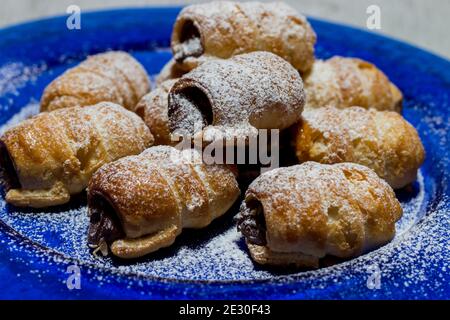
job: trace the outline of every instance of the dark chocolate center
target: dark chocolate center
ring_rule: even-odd
[[[88,235],[88,244],[94,246],[99,246],[104,240],[108,245],[116,240],[125,237],[119,218],[118,218],[114,208],[108,199],[99,194],[94,194],[94,196],[89,199],[90,219],[90,223]]]
[[[169,106],[168,110],[169,124],[171,132],[177,132],[181,134],[193,134],[213,122],[213,116],[211,103],[205,93],[197,87],[187,87],[170,92],[169,99]]]
[[[190,57],[197,57],[203,54],[204,50],[201,41],[201,37],[199,32],[197,28],[192,21],[188,20],[184,24],[181,31],[180,38],[180,43],[174,49],[174,59],[178,62],[182,62],[185,58]]]
[[[14,189],[18,189],[21,187],[15,167],[10,155],[4,142],[0,140],[0,182],[7,190]]]
[[[260,202],[256,200],[251,200],[241,206],[240,212],[237,223],[238,231],[240,231],[244,236],[249,243],[262,246],[267,244],[266,237],[266,224],[263,212],[263,208]]]

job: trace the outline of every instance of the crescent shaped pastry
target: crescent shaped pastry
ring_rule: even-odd
[[[41,99],[41,111],[51,111],[56,109],[76,106],[81,107],[95,104],[103,101],[107,101],[119,104],[130,110],[133,109],[142,96],[150,91],[150,84],[147,73],[141,64],[126,52],[114,51],[91,56],[76,66],[66,71],[60,76],[51,82],[45,89]]]
[[[344,108],[354,106],[360,106],[366,108],[373,108],[379,110],[394,111],[401,112],[403,97],[401,91],[387,78],[385,74],[374,65],[361,59],[353,58],[346,58],[337,56],[324,61],[320,60],[315,61],[312,70],[304,78],[304,83],[307,96],[307,102],[305,108],[315,108],[327,106],[333,106],[339,108]]]
[[[425,155],[424,148],[416,129],[412,126],[397,112],[369,110],[358,107],[352,107],[340,110],[332,107],[323,108],[307,110],[303,113],[303,120],[299,123],[296,135],[296,153],[300,162],[313,161],[329,164],[343,162],[355,162],[366,166],[374,170],[380,177],[384,179],[395,189],[401,188],[416,180],[417,171],[423,162]]]
[[[302,80],[298,72],[286,61],[278,56],[268,52],[253,52],[246,54],[238,55],[226,60],[216,59],[208,61],[183,76],[174,84],[169,93],[169,103],[168,108],[169,126],[172,133],[187,134],[195,138],[201,136],[203,141],[208,142],[228,138],[257,136],[258,129],[284,129],[295,123],[300,119],[305,99]]]
[[[191,5],[184,8],[177,17],[173,30],[171,45],[175,60],[185,69],[190,70],[197,66],[203,60],[207,60],[211,57],[226,59],[235,55],[257,51],[268,51],[280,56],[289,62],[300,72],[307,72],[311,67],[314,60],[314,47],[316,40],[316,35],[305,17],[286,4],[281,2],[266,3],[252,2],[240,3],[228,1],[221,1],[202,4]]]
[[[184,228],[202,228],[210,224],[212,220],[224,214],[233,204],[240,193],[234,174],[226,165],[206,165],[202,163],[201,156],[197,151],[191,150],[180,151],[170,146],[157,146],[148,149],[139,155],[124,158],[104,166],[94,174],[88,188],[88,201],[91,224],[89,230],[88,244],[106,254],[110,248],[113,255],[123,258],[135,258],[140,257],[172,244]]]
[[[172,145],[169,125],[168,112],[168,95],[170,90],[177,80],[176,78],[171,80],[167,80],[163,82],[157,87],[149,93],[144,96],[136,106],[135,111],[144,121],[149,128],[155,139],[155,145]]]
[[[16,206],[45,207],[67,203],[72,195],[80,192],[86,187],[91,176],[98,168],[107,163],[128,155],[137,154],[141,152],[152,143],[153,137],[143,121],[135,114],[118,105],[106,101],[93,106],[66,108],[40,114],[30,119],[24,121],[17,126],[6,131],[0,139],[2,166],[11,185],[6,195],[6,201]]]
[[[390,241],[395,236],[395,223],[402,215],[402,209],[391,187],[370,169],[361,165],[348,163],[329,165],[311,162],[300,165],[275,169],[264,173],[251,184],[246,192],[244,201],[241,205],[238,228],[245,237],[252,258],[256,263],[279,266],[289,266],[318,268],[320,259],[328,255],[343,258],[355,257]]]

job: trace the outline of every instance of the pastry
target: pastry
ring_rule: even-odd
[[[95,104],[104,101],[109,101],[121,105],[130,110],[134,107],[141,97],[150,91],[150,84],[147,73],[141,64],[130,55],[124,52],[117,51],[98,54],[89,57],[78,65],[68,70],[49,84],[45,89],[41,99],[41,111],[51,111],[56,109],[77,106],[82,107]]]
[[[172,87],[169,93],[168,111],[169,125],[172,134],[183,136],[191,136],[195,139],[200,136],[202,140],[207,143],[215,140],[257,136],[259,129],[284,129],[295,123],[300,119],[305,99],[302,80],[298,72],[286,61],[278,56],[268,52],[253,52],[246,54],[238,55],[228,59],[216,59],[208,61],[181,77]]]
[[[163,82],[156,88],[144,96],[136,106],[134,111],[141,117],[149,128],[155,139],[155,145],[168,145],[172,144],[168,120],[168,95],[171,88],[178,79],[173,79],[171,80],[167,80]]]
[[[424,161],[424,149],[416,129],[407,122],[400,114],[390,111],[377,111],[373,109],[369,110],[358,107],[352,107],[340,110],[332,107],[307,110],[303,113],[303,118],[298,127],[296,137],[296,153],[300,162],[309,161],[315,161],[328,164],[343,162],[355,162],[366,166],[374,170],[380,177],[384,179],[395,189],[401,188],[415,181],[418,169]]]
[[[175,60],[173,58],[167,62],[156,77],[155,80],[156,84],[158,87],[168,80],[176,79],[179,78],[190,70],[183,70],[180,64],[177,64]]]
[[[226,59],[238,54],[247,53],[255,51],[268,51],[280,56],[289,62],[300,72],[307,72],[311,67],[314,60],[314,47],[316,40],[316,35],[305,17],[286,4],[281,2],[266,3],[252,2],[240,3],[228,1],[221,1],[187,6],[179,14],[174,25],[172,36],[171,45],[175,60],[186,69],[190,70],[198,65],[202,61],[214,57]]]
[[[67,203],[71,195],[81,192],[86,186],[93,173],[104,164],[125,156],[139,153],[152,144],[153,138],[150,132],[142,120],[135,114],[118,105],[108,102],[103,102],[93,106],[66,108],[40,114],[6,131],[0,139],[3,163],[2,168],[6,169],[5,173],[13,183],[6,195],[6,201],[16,206],[45,207]]]
[[[312,162],[307,162],[300,165],[275,169],[264,173],[251,184],[245,194],[238,219],[238,229],[244,235],[252,258],[257,263],[284,267],[288,266],[318,268],[320,260],[326,256],[345,258],[355,257],[389,242],[395,236],[395,223],[402,215],[402,209],[391,187],[370,169],[361,165],[349,163],[329,165]]]
[[[88,188],[88,201],[90,220],[88,243],[98,251],[107,254],[109,248],[113,255],[122,258],[135,258],[140,257],[172,244],[184,228],[203,228],[210,224],[212,220],[224,214],[233,204],[238,197],[240,192],[234,174],[226,165],[204,165],[199,152],[189,149],[181,151],[169,146],[157,146],[148,149],[139,155],[124,158],[104,166],[94,174]]]
[[[328,106],[333,106],[339,108],[344,108],[354,106],[401,112],[403,95],[398,88],[390,81],[382,71],[372,64],[363,60],[354,58],[345,58],[337,56],[324,61],[320,60],[315,61],[312,70],[304,78],[305,89],[307,96],[307,102],[305,108],[314,108]]]

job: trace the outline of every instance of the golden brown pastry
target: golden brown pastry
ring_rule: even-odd
[[[255,51],[268,51],[280,56],[289,62],[300,72],[307,72],[311,67],[314,60],[314,47],[316,40],[316,35],[305,17],[286,4],[281,2],[266,3],[252,2],[240,3],[228,1],[221,1],[202,4],[191,5],[184,8],[177,17],[173,30],[171,45],[175,60],[186,69],[190,70],[198,65],[200,61],[214,57],[226,59],[238,54],[247,53]]]
[[[202,163],[201,156],[197,151],[191,150],[180,151],[170,146],[157,146],[146,150],[138,156],[130,156],[104,166],[94,174],[88,188],[88,201],[91,224],[89,230],[88,244],[106,255],[108,246],[114,255],[123,258],[133,258],[140,257],[172,244],[184,228],[202,228],[210,224],[212,220],[224,214],[232,205],[238,197],[240,192],[233,172],[225,165],[206,165]]]
[[[238,228],[245,237],[251,255],[254,261],[260,264],[317,268],[322,257],[329,256],[344,258],[354,257],[389,242],[395,236],[395,223],[402,215],[402,209],[391,187],[370,169],[361,165],[348,163],[330,165],[308,162],[303,164],[271,170],[261,175],[248,187],[238,220]]]
[[[104,101],[109,101],[121,105],[130,110],[134,107],[141,97],[150,91],[150,84],[147,73],[141,64],[126,52],[117,51],[98,54],[89,57],[78,65],[68,70],[49,84],[44,91],[41,101],[41,111],[51,111],[56,109],[77,106],[82,107],[95,104]]]
[[[196,139],[200,135],[203,141],[210,142],[222,139],[256,136],[259,129],[284,129],[295,123],[300,119],[305,99],[302,80],[298,72],[285,60],[269,52],[254,52],[246,54],[238,55],[228,59],[214,59],[206,62],[183,76],[174,84],[169,93],[169,104],[168,108],[169,126],[172,133],[192,136]]]
[[[378,110],[387,110],[400,112],[402,107],[402,94],[398,88],[387,78],[385,74],[374,65],[361,59],[353,58],[345,58],[337,56],[324,61],[320,60],[315,61],[312,70],[304,79],[305,90],[307,95],[307,102],[305,108],[315,108],[327,106],[333,106],[339,108],[344,108],[354,106],[360,106],[366,108],[374,108]]]
[[[177,64],[173,58],[167,62],[161,70],[160,72],[155,79],[156,84],[158,87],[162,85],[166,81],[179,78],[191,70],[184,70],[182,69],[180,64]]]
[[[5,132],[1,138],[3,166],[9,181],[13,183],[6,195],[6,201],[17,206],[44,207],[63,204],[69,201],[71,195],[81,192],[86,186],[91,176],[98,168],[107,163],[128,155],[138,154],[152,144],[153,138],[143,121],[135,114],[118,105],[106,101],[93,106],[68,108],[42,113],[30,119],[24,121],[17,126]]]
[[[155,139],[155,145],[171,145],[172,143],[170,134],[168,114],[168,95],[171,88],[178,79],[174,79],[170,80],[167,80],[162,83],[156,88],[144,96],[137,105],[134,111],[141,117],[149,128]]]
[[[343,162],[352,162],[364,165],[374,170],[380,177],[384,179],[395,189],[401,188],[416,180],[417,172],[424,160],[425,154],[423,146],[417,132],[401,115],[396,112],[369,110],[358,107],[352,107],[341,110],[330,107],[308,110],[303,113],[303,119],[299,125],[296,137],[296,153],[300,162],[313,161],[329,164]]]

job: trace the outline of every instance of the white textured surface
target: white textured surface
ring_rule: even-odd
[[[425,48],[446,57],[450,57],[450,38],[447,33],[450,28],[450,20],[448,16],[450,12],[450,0],[444,0],[354,0],[284,0],[305,14],[330,20],[355,25],[365,28],[367,17],[366,10],[369,5],[376,4],[381,8],[381,32],[412,43]],[[87,10],[116,7],[123,7],[153,5],[176,5],[203,1],[169,0],[60,0],[56,1],[48,0],[3,0],[0,12],[0,27],[7,25],[45,16],[65,14],[66,8],[73,4],[78,5],[82,10]]]

